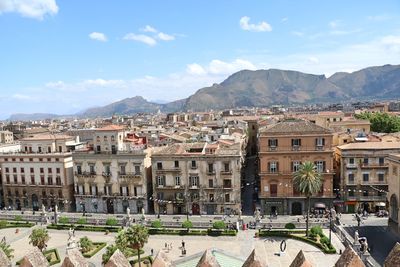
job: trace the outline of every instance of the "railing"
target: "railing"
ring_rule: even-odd
[[[80,177],[91,178],[95,178],[96,176],[96,172],[75,172],[75,176]]]
[[[389,166],[389,164],[387,163],[361,163],[361,168],[388,168]]]
[[[108,178],[112,176],[113,175],[109,172],[103,172],[102,175],[103,177]]]
[[[231,175],[232,174],[232,170],[224,170],[220,172],[222,176],[223,175]]]
[[[131,172],[118,172],[119,177],[122,178],[138,178],[138,177],[140,178],[141,177],[141,173]]]
[[[300,151],[332,151],[332,147],[326,146],[270,146],[266,148],[268,152],[281,152]],[[267,151],[261,151],[261,153],[265,153]]]

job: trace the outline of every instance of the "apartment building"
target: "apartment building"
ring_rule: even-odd
[[[332,135],[331,131],[306,120],[286,120],[269,126],[265,129],[261,129],[259,134],[260,186],[259,197],[261,201],[261,212],[264,214],[286,214],[297,215],[304,214],[306,209],[305,202],[305,196],[299,193],[293,185],[293,175],[298,169],[303,162],[308,161],[315,163],[318,171],[322,174],[323,182],[320,192],[311,199],[312,207],[321,209],[328,208],[332,201],[333,195],[333,162]]]
[[[146,213],[148,211],[147,196],[147,185],[146,162],[150,165],[150,160],[146,159],[145,144],[138,144],[136,139],[132,139],[130,135],[124,131],[124,128],[116,125],[110,125],[95,130],[93,134],[93,141],[84,149],[75,151],[73,155],[74,171],[75,198],[77,211],[83,212],[106,213],[125,213],[129,206],[132,213],[141,213],[143,207]]]
[[[353,212],[366,210],[368,212],[373,212],[382,206],[386,206],[386,193],[388,190],[388,185],[389,165],[386,158],[391,154],[400,152],[400,142],[360,142],[343,145],[337,147],[335,156],[338,166],[340,166],[340,185],[341,195],[344,202],[344,212]]]
[[[24,138],[20,140],[20,151],[0,154],[0,161],[4,199],[4,206],[19,210],[39,210],[43,204],[46,208],[58,205],[60,210],[70,211],[74,210],[73,193],[72,151],[76,145],[74,138],[66,135],[39,134]]]
[[[388,169],[388,188],[387,201],[389,204],[388,211],[389,209],[389,217],[388,226],[396,233],[400,233],[400,228],[399,224],[400,220],[399,212],[400,202],[400,154],[391,154],[387,157]]]
[[[13,132],[9,131],[0,131],[0,143],[3,144],[10,144],[14,142]]]
[[[153,195],[155,212],[161,214],[185,214],[187,213],[195,215],[202,214],[229,214],[233,212],[238,212],[241,208],[241,194],[240,181],[243,156],[240,143],[236,143],[231,145],[224,145],[217,143],[212,144],[200,142],[201,143],[176,143],[152,153],[152,161]]]

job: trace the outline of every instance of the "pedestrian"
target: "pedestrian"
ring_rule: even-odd
[[[165,243],[165,249],[167,249],[168,245],[169,244]]]
[[[153,252],[154,252],[152,248],[151,250],[151,256],[153,256]]]
[[[183,239],[182,241],[182,247],[184,250],[185,247],[185,243]]]
[[[172,251],[172,243],[170,243],[170,248]]]

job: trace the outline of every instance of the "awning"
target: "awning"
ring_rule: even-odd
[[[325,209],[326,207],[327,206],[323,203],[315,203],[314,206],[314,208]]]
[[[375,203],[375,206],[378,207],[385,207],[386,205],[386,203],[382,202],[379,202]]]

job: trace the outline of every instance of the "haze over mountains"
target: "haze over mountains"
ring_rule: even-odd
[[[234,73],[221,83],[200,89],[195,93],[187,98],[164,104],[151,103],[140,96],[124,99],[102,107],[90,108],[83,112],[70,116],[87,117],[106,117],[115,114],[124,115],[145,112],[155,112],[159,110],[167,112],[182,111],[203,111],[211,109],[223,109],[247,106],[248,107],[264,107],[276,104],[294,104],[325,103],[374,99],[389,99],[400,98],[400,65],[386,65],[375,67],[370,67],[352,73],[338,72],[328,78],[323,75],[308,74],[296,71],[274,69],[250,71],[244,70]],[[60,117],[59,115],[35,113],[37,114],[13,114],[9,120],[22,120]]]

